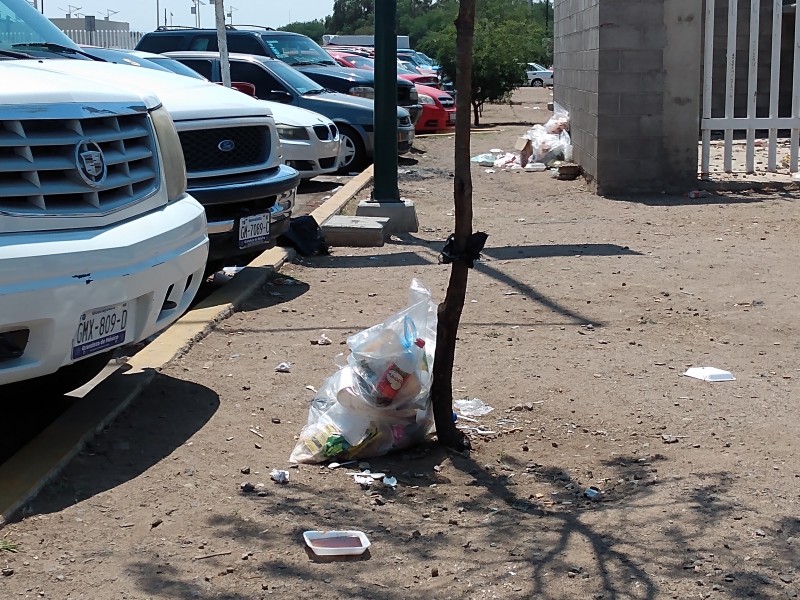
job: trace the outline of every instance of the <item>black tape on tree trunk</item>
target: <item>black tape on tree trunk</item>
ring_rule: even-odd
[[[440,263],[445,264],[456,262],[462,262],[469,268],[473,268],[475,261],[479,259],[482,251],[488,238],[488,234],[483,232],[476,232],[471,235],[463,252],[458,252],[456,247],[455,234],[449,236],[440,256]]]

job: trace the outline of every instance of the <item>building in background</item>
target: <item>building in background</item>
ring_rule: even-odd
[[[79,16],[73,15],[63,18],[51,18],[50,20],[69,37],[78,44],[93,45],[112,48],[131,49],[135,47],[143,33],[130,30],[130,23],[121,21],[114,21],[107,18],[97,18],[92,15]]]

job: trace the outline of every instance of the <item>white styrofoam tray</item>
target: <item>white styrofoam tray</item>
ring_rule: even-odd
[[[371,543],[364,532],[356,530],[334,530],[332,531],[307,531],[303,533],[304,540],[310,549],[317,555],[323,556],[359,555],[363,553],[370,547]],[[321,547],[313,545],[314,540],[337,538],[338,537],[352,537],[357,538],[360,543],[359,546],[345,547]]]

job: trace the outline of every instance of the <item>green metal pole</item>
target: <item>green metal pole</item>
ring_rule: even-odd
[[[396,0],[375,0],[375,106],[374,129],[375,144],[374,153],[374,185],[372,199],[378,202],[399,202],[400,198],[397,180],[398,163],[397,144],[397,44],[396,21],[397,9]]]

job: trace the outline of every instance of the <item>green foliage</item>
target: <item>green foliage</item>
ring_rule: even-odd
[[[0,552],[6,551],[7,552],[14,553],[18,552],[18,548],[17,544],[7,541],[3,539],[0,539]]]
[[[374,34],[374,19],[373,0],[334,0],[332,15],[326,19],[326,26],[328,33],[339,34]]]
[[[511,91],[520,85],[524,79],[523,63],[530,61],[548,62],[550,51],[548,37],[539,7],[530,5],[526,0],[478,0],[474,38],[471,102],[473,106],[475,125],[479,124],[480,111],[485,102],[499,102],[507,99]],[[457,9],[457,2],[440,2],[437,10],[444,11],[440,18],[443,24],[428,31],[417,44],[416,48],[437,59],[442,67],[444,74],[454,81],[456,73],[456,33],[453,22]],[[448,23],[445,14],[450,18]]]
[[[318,43],[322,43],[322,37],[326,31],[326,26],[324,21],[320,19],[302,22],[293,22],[279,28],[279,30],[297,33],[304,35],[312,39]]]

